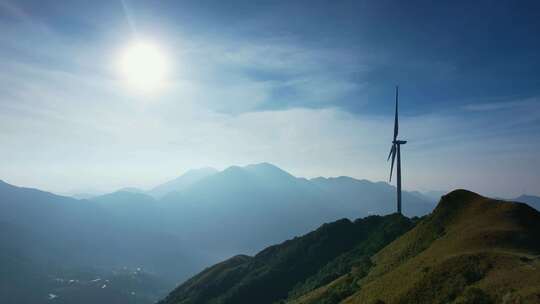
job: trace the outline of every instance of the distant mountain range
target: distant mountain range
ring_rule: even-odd
[[[382,217],[374,216],[354,221],[342,220],[324,225],[313,232],[265,249],[254,256],[236,256],[206,269],[171,292],[160,304],[245,304],[249,303],[268,304],[290,304],[418,303],[538,303],[540,299],[540,212],[524,204],[492,200],[464,190],[457,190],[444,196],[433,213],[423,218],[417,223],[396,214]]]
[[[17,187],[0,181],[0,227],[4,227],[0,242],[0,266],[10,270],[6,265],[20,269],[21,278],[37,278],[33,280],[16,281],[22,284],[37,282],[34,289],[41,298],[46,290],[57,290],[49,283],[52,273],[62,276],[82,270],[103,276],[116,269],[142,269],[141,274],[152,274],[144,278],[159,278],[160,284],[147,282],[146,286],[155,286],[155,290],[140,292],[146,296],[122,298],[112,303],[133,303],[147,303],[163,294],[164,288],[171,287],[211,264],[237,253],[253,254],[267,246],[311,231],[323,223],[339,219],[392,214],[395,209],[395,188],[387,183],[378,183],[346,177],[305,179],[295,177],[274,165],[264,163],[242,167],[234,166],[221,171],[208,168],[190,171],[176,179],[147,191],[127,187],[117,192],[81,200],[33,189]],[[435,205],[432,199],[418,192],[403,192],[404,212],[407,216],[419,216],[430,213]],[[0,271],[0,280],[9,280],[9,273]],[[13,297],[31,294],[14,292]],[[8,290],[17,291],[16,286],[11,286]]]
[[[152,224],[159,223],[159,229],[164,229],[180,238],[188,248],[196,249],[198,255],[212,262],[240,251],[249,254],[253,253],[268,245],[314,229],[322,222],[332,221],[341,218],[354,218],[371,214],[389,214],[394,212],[395,188],[385,183],[375,183],[365,180],[359,180],[348,177],[304,179],[298,178],[271,164],[263,163],[243,167],[233,166],[221,171],[210,168],[192,170],[174,180],[158,186],[144,193],[140,191],[120,191],[90,199],[110,213],[132,222]],[[429,213],[435,205],[430,199],[416,193],[403,192],[404,210],[406,215],[415,216]]]
[[[538,210],[540,210],[540,197],[531,195],[522,195],[518,197],[510,200],[511,201],[521,202],[525,203]]]
[[[234,166],[218,172],[211,169],[193,170],[173,181],[154,188],[150,193],[159,193],[158,204],[162,210],[160,221],[170,231],[176,231],[181,238],[206,253],[212,259],[222,258],[233,254],[238,251],[251,254],[270,244],[307,232],[315,228],[321,223],[343,218],[354,218],[371,214],[389,214],[394,212],[395,188],[385,183],[376,183],[347,177],[306,179],[298,178],[275,166],[267,163],[263,163],[242,167]],[[428,199],[405,192],[403,195],[406,214],[411,216],[429,213],[434,206]],[[168,193],[164,195],[163,189],[167,189]]]
[[[168,243],[176,244],[155,230],[135,231],[134,227],[121,222],[94,203],[85,200],[81,201],[33,189],[16,187],[0,181],[0,302],[25,304],[44,303],[53,299],[58,303],[88,303],[105,302],[113,304],[130,303],[151,303],[172,285],[160,279],[144,273],[141,268],[136,274],[129,272],[145,265],[157,266],[152,260],[161,261],[160,258],[175,265],[178,254],[183,252],[175,245],[159,250],[153,249]],[[121,275],[116,269],[124,271],[126,275]],[[98,277],[102,284],[97,284]]]

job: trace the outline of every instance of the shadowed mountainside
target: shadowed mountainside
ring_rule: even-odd
[[[106,299],[106,303],[149,303],[161,296],[165,290],[171,286],[172,278],[164,279],[167,270],[176,272],[173,277],[184,276],[203,265],[199,262],[194,261],[192,255],[186,255],[181,243],[174,237],[148,227],[142,227],[137,223],[124,220],[102,208],[96,203],[85,200],[77,200],[34,189],[16,187],[0,181],[0,290],[1,300],[10,303],[43,303],[48,300],[48,293],[56,295],[55,302],[62,303],[67,299],[77,299],[71,303],[96,303],[85,299]],[[130,274],[120,277],[114,273],[119,271],[128,272],[140,267],[149,272],[160,273],[160,279],[138,270],[136,275]],[[99,276],[114,283],[102,288],[103,284],[90,283]]]
[[[270,245],[316,229],[321,223],[334,221],[341,218],[356,218],[376,214],[383,215],[395,212],[395,188],[385,183],[376,183],[365,180],[359,180],[348,177],[304,179],[298,178],[275,166],[267,163],[242,167],[234,166],[207,177],[181,191],[176,191],[164,196],[160,203],[164,209],[162,222],[172,231],[177,231],[183,240],[191,240],[210,256],[221,258],[241,252],[252,254]],[[405,215],[423,215],[430,212],[435,205],[405,191],[403,195]]]
[[[533,303],[540,302],[540,213],[526,204],[500,201],[486,198],[465,190],[456,190],[444,196],[432,214],[422,219],[415,227],[380,250],[366,251],[366,255],[356,255],[352,249],[318,264],[309,264],[318,269],[286,286],[281,285],[299,272],[295,270],[297,261],[275,265],[259,258],[238,257],[208,269],[179,287],[160,303],[166,304],[189,303],[273,303],[307,304],[322,303]],[[258,280],[261,273],[275,273],[274,281]],[[319,248],[318,241],[307,237],[303,241],[313,243],[303,246]],[[345,236],[338,233],[326,236],[335,240]],[[320,275],[337,269],[342,269],[330,276]],[[277,246],[263,251],[276,250],[283,247]],[[277,293],[269,292],[275,288],[281,288]],[[365,239],[358,241],[366,246]],[[269,294],[275,295],[272,299]]]
[[[178,237],[187,247],[211,264],[239,252],[253,254],[267,246],[308,232],[318,227],[321,223],[334,221],[341,218],[354,218],[377,214],[381,215],[394,213],[395,188],[383,182],[376,183],[365,180],[359,180],[348,177],[304,179],[298,178],[271,164],[263,163],[243,167],[233,166],[219,172],[212,169],[193,170],[178,178],[155,188],[170,191],[160,199],[155,199],[146,194],[121,191],[93,198],[102,208],[124,220],[139,224],[138,227],[154,226]],[[430,212],[434,206],[426,199],[413,193],[403,192],[405,215],[422,215]]]
[[[211,267],[184,283],[160,303],[255,303],[266,304],[284,298],[293,289],[301,290],[324,284],[339,276],[350,267],[369,267],[369,256],[398,236],[413,227],[413,221],[400,215],[395,214],[383,217],[372,216],[352,222],[346,219],[327,224],[308,234],[265,249],[253,257],[245,256],[237,256]]]

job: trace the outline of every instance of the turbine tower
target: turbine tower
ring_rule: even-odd
[[[391,168],[389,182],[391,182],[394,163],[397,153],[397,212],[401,214],[402,213],[401,192],[401,165],[400,146],[406,144],[407,141],[397,139],[399,127],[398,118],[398,86],[396,86],[395,115],[394,130],[394,134],[391,149],[387,161],[392,159],[391,164]]]

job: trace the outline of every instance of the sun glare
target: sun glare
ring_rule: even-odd
[[[118,63],[121,76],[128,86],[132,89],[139,92],[153,92],[163,87],[166,81],[167,67],[167,61],[164,52],[154,43],[137,41],[122,50]]]

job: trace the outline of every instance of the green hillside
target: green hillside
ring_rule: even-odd
[[[421,219],[415,226],[413,221],[397,215],[364,218],[353,223],[343,220],[325,225],[309,234],[266,249],[254,257],[238,256],[207,269],[182,285],[160,303],[164,304],[231,303],[343,304],[371,303],[540,303],[540,213],[525,204],[492,200],[465,190],[456,190],[444,196],[433,213]]]
[[[186,304],[209,303],[233,304],[250,303],[269,304],[288,297],[301,294],[328,283],[348,272],[350,268],[357,265],[368,270],[370,266],[369,257],[396,238],[412,228],[414,223],[408,218],[396,214],[387,216],[372,216],[352,222],[345,219],[324,225],[315,231],[308,234],[265,249],[253,257],[237,256],[207,269],[183,284],[160,303],[165,304],[179,303]]]
[[[347,304],[362,303],[540,303],[540,213],[525,204],[492,200],[464,190],[457,190],[443,197],[438,206],[432,214],[424,219],[413,229],[380,251],[371,259],[374,265],[367,275],[353,271],[322,287],[311,291],[298,299],[289,299],[288,303],[343,303]],[[345,285],[356,290],[353,294],[338,301],[331,300]]]

